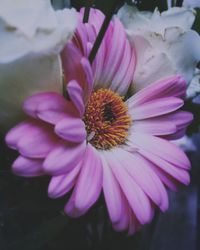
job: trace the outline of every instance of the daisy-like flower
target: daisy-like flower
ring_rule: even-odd
[[[67,44],[62,54],[64,73],[67,86],[68,99],[54,92],[47,92],[34,95],[26,100],[23,107],[29,118],[9,131],[6,137],[6,141],[9,146],[18,151],[20,155],[13,164],[12,169],[18,175],[27,177],[47,174],[52,176],[48,189],[48,193],[51,198],[57,198],[64,195],[73,188],[72,194],[64,209],[69,216],[76,217],[83,215],[97,200],[103,189],[103,191],[110,218],[115,229],[119,231],[126,230],[131,234],[135,232],[141,224],[149,223],[153,217],[155,205],[165,212],[168,206],[168,199],[166,187],[174,190],[178,182],[185,184],[189,183],[189,176],[190,162],[184,153],[169,140],[181,137],[193,117],[190,113],[178,110],[184,105],[183,99],[186,87],[185,81],[180,76],[172,76],[164,80],[153,83],[129,97],[129,87],[133,78],[135,65],[137,61],[134,50],[127,39],[121,22],[116,18],[111,22],[92,66],[87,59],[100,28],[104,18],[103,14],[96,10],[91,10],[89,23],[84,24],[80,22],[73,40]],[[83,15],[82,10],[79,17],[81,21]]]

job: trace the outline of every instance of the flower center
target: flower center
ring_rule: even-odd
[[[126,139],[128,134],[128,130],[130,126],[131,120],[127,113],[128,109],[122,98],[119,95],[108,89],[100,89],[94,92],[93,92],[87,104],[84,119],[88,136],[88,141],[94,146],[98,149],[109,149],[113,147],[124,143]]]

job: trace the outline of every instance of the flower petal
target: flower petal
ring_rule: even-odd
[[[136,153],[132,154],[121,149],[118,149],[116,153],[117,158],[132,177],[135,181],[140,187],[149,197],[156,205],[160,207],[162,211],[166,211],[168,207],[168,198],[167,193],[162,183],[156,175],[149,167],[148,165],[142,157]]]
[[[73,103],[78,111],[81,117],[83,117],[85,111],[84,98],[83,88],[80,85],[76,80],[72,80],[68,82],[67,86],[67,90],[70,97],[70,99]]]
[[[172,77],[152,83],[132,96],[132,97],[127,100],[127,103],[130,109],[132,109],[135,107],[140,107],[141,104],[144,104],[149,102],[153,100],[169,97],[182,97],[186,90],[186,84],[184,80],[181,77],[177,76],[172,76]]]
[[[184,152],[175,145],[173,143],[169,142],[166,140],[153,136],[145,134],[145,135],[137,133],[132,133],[131,137],[129,138],[136,147],[138,147],[139,151],[143,149],[145,152],[149,152],[149,153],[158,157],[171,164],[175,166],[175,168],[190,169],[191,165],[190,162]]]
[[[23,156],[33,158],[44,158],[50,151],[56,147],[58,142],[58,138],[54,135],[53,130],[53,128],[40,121],[33,120],[29,120],[20,124],[14,128],[7,134],[6,139],[7,144],[13,148],[18,150]]]
[[[148,152],[148,151],[141,150],[140,152],[145,158],[149,160],[153,163],[158,167],[160,168],[165,172],[170,175],[177,180],[182,183],[186,185],[188,185],[190,182],[190,178],[189,174],[185,169],[181,169],[176,167],[170,163],[166,161],[165,161],[157,156]]]
[[[125,196],[121,190],[121,205],[122,209],[121,210],[121,214],[120,218],[117,222],[113,224],[113,228],[117,231],[122,231],[128,229],[130,222],[130,218],[133,213],[131,210],[130,205],[129,205],[127,200]]]
[[[18,148],[17,144],[20,138],[24,135],[25,131],[30,130],[32,126],[32,122],[30,121],[25,121],[18,124],[18,125],[14,127],[10,130],[9,131],[6,135],[5,140],[7,145],[11,148],[17,150]]]
[[[88,97],[92,90],[93,82],[93,76],[91,67],[89,62],[87,58],[82,55],[78,48],[76,48],[74,44],[70,43],[68,43],[64,49],[62,53],[62,58],[63,68],[65,76],[65,79],[66,83],[67,83],[73,80],[76,80],[77,82],[83,90],[84,95],[83,96],[84,101],[86,101]]]
[[[108,209],[109,215],[113,224],[117,223],[121,219],[122,213],[122,203],[123,203],[121,191],[119,185],[114,176],[110,168],[103,155],[101,155],[103,168],[103,190],[106,203]]]
[[[64,195],[75,185],[78,174],[79,173],[82,162],[81,160],[71,171],[66,174],[57,176],[53,176],[49,184],[48,190],[48,194],[50,198],[58,198]]]
[[[129,203],[137,218],[140,222],[142,224],[148,223],[152,218],[152,210],[149,199],[148,199],[146,195],[142,190],[131,177],[124,169],[122,165],[117,160],[117,156],[114,150],[113,149],[112,154],[110,153],[104,152],[104,155],[109,165],[112,169],[113,173],[118,181]]]
[[[162,98],[150,101],[144,104],[142,104],[138,107],[134,107],[132,110],[129,108],[129,112],[133,118],[135,120],[139,120],[148,118],[155,117],[172,112],[178,109],[182,106],[184,105],[184,101],[178,98],[174,97],[165,97],[167,98]]]
[[[12,171],[17,175],[25,177],[30,177],[39,176],[44,174],[42,167],[43,160],[39,159],[32,159],[21,156],[19,156],[14,162],[12,166]]]
[[[169,121],[164,122],[158,118],[157,120],[149,119],[144,120],[134,121],[132,126],[131,129],[134,132],[138,132],[145,133],[153,135],[163,135],[174,134],[177,130],[176,125]]]
[[[102,165],[100,157],[98,156],[98,152],[89,144],[88,144],[84,157],[84,158],[80,174],[77,181],[75,189],[70,200],[67,204],[65,208],[66,213],[75,217],[79,216],[83,214],[95,203],[99,196],[101,191],[102,185],[102,178],[103,176]]]
[[[53,92],[44,92],[46,93],[41,93],[33,95],[27,98],[24,104],[23,108],[25,112],[29,115],[33,117],[38,118],[44,121],[52,124],[56,124],[58,122],[62,119],[68,117],[74,117],[78,116],[78,114],[75,108],[70,101],[66,100],[63,96],[57,93]]]
[[[64,174],[72,170],[81,159],[83,157],[85,150],[86,146],[86,142],[81,142],[83,143],[77,144],[68,143],[62,144],[50,152],[47,156],[43,164],[43,168],[46,173],[53,175],[59,175]]]
[[[56,124],[55,129],[55,133],[60,137],[67,141],[77,143],[83,142],[86,138],[87,132],[86,134],[85,126],[84,122],[79,118],[74,118],[68,119],[70,118],[64,118]]]
[[[32,158],[43,158],[47,156],[49,152],[55,148],[58,144],[58,139],[53,133],[53,129],[48,127],[43,124],[37,124],[36,122],[36,126],[34,123],[31,129],[29,130],[24,131],[24,135],[20,138],[17,144],[17,147],[20,153],[24,156]]]

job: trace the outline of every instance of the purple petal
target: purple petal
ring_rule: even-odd
[[[30,120],[28,121],[27,121],[20,123],[16,126],[10,130],[9,131],[6,135],[5,140],[7,145],[11,148],[16,150],[18,149],[17,144],[18,142],[24,134],[26,132],[24,131],[29,131],[32,127],[32,121]]]
[[[42,123],[42,124],[37,123],[35,124],[33,123],[31,128],[24,130],[24,134],[22,136],[19,140],[17,144],[18,149],[20,153],[21,154],[26,157],[35,158],[42,158],[46,157],[49,152],[55,148],[58,144],[58,139],[54,134],[53,128],[52,128],[47,125]]]
[[[131,129],[133,130],[131,131],[145,133],[153,135],[163,135],[174,134],[177,130],[177,129],[176,125],[171,122],[170,123],[170,118],[168,121],[164,122],[158,118],[159,119],[148,119],[144,120],[134,121]]]
[[[81,118],[84,114],[85,110],[84,100],[83,89],[76,80],[71,80],[67,85],[67,90],[70,97],[70,99],[73,103],[78,111]]]
[[[28,121],[21,123],[17,126],[10,130],[6,137],[6,141],[9,146],[13,148],[18,150],[23,156],[33,158],[43,158],[53,149],[57,146],[58,138],[54,134],[53,127],[50,126],[40,121],[34,120],[28,120]]]
[[[43,168],[46,173],[53,175],[59,175],[64,174],[72,170],[81,159],[83,156],[86,148],[86,144],[84,141],[83,143],[77,144],[68,143],[62,144],[48,154],[43,164]]]
[[[102,173],[103,175],[102,168],[102,163],[97,151],[89,144],[88,143],[87,149],[85,153],[83,162],[80,174],[79,175],[75,189],[73,193],[72,197],[67,205],[66,204],[65,210],[67,214],[73,214],[77,216],[79,216],[83,214],[95,203],[99,196],[101,191],[102,185]]]
[[[120,164],[116,157],[118,157],[113,149],[112,154],[112,155],[105,152],[104,154],[109,165],[112,169],[112,170],[122,189],[129,203],[137,218],[140,222],[142,224],[148,223],[152,218],[152,210],[149,199],[147,197],[140,187],[139,187],[130,175],[124,170],[123,165]]]
[[[174,76],[167,79],[161,80],[152,84],[151,84],[140,91],[138,92],[129,99],[128,100],[128,104],[130,108],[132,108],[151,101],[157,99],[168,97],[177,97],[182,98],[186,90],[186,84],[184,80],[179,76]]]
[[[169,162],[164,160],[161,158],[160,158],[154,154],[144,150],[139,150],[140,154],[142,155],[147,159],[153,163],[158,167],[160,168],[165,172],[170,175],[177,180],[182,183],[186,185],[188,185],[190,182],[190,177],[188,172],[184,169],[179,168],[173,165]]]
[[[129,106],[129,112],[133,118],[133,119],[138,120],[154,117],[155,117],[172,112],[180,108],[185,103],[181,99],[173,97],[166,97],[168,98],[163,98],[157,99],[141,105],[132,109],[131,110]]]
[[[119,151],[118,149],[116,155],[118,159],[134,180],[140,187],[151,199],[156,205],[160,207],[162,211],[166,211],[168,207],[168,198],[167,193],[162,183],[155,173],[150,169],[147,163],[139,154],[135,153],[131,154],[125,151],[120,149]]]
[[[122,209],[121,210],[121,214],[119,220],[115,223],[113,224],[113,228],[117,231],[123,231],[127,229],[128,229],[130,221],[130,217],[133,212],[132,212],[127,200],[122,191],[121,192],[121,205]]]
[[[166,161],[179,168],[188,169],[190,169],[191,165],[190,162],[185,154],[182,150],[172,143],[160,138],[153,136],[145,134],[145,135],[137,133],[132,133],[130,139],[136,147],[138,147],[140,151],[142,149],[152,154],[157,156],[165,161]]]
[[[73,116],[73,117],[78,115],[77,114],[76,110],[70,102],[68,101],[62,96],[57,93],[51,92],[47,92],[49,93],[43,93],[34,95],[27,98],[24,104],[24,109],[27,114],[35,117],[39,118],[44,121],[53,124],[55,124],[62,119],[66,117]]]
[[[122,207],[122,203],[123,203],[121,195],[122,195],[121,192],[119,185],[114,176],[111,170],[103,156],[102,155],[103,175],[103,190],[105,198],[106,203],[111,220],[113,224],[117,223],[121,219]]]
[[[85,125],[83,121],[79,118],[73,118],[69,119],[64,119],[58,122],[55,127],[55,133],[62,138],[70,142],[78,143],[83,142],[86,138],[86,134]]]
[[[32,159],[21,156],[19,156],[14,162],[12,166],[12,171],[17,175],[25,177],[31,177],[43,175],[44,173],[42,169],[42,165],[43,161],[44,160]]]
[[[69,173],[62,175],[52,177],[48,188],[48,194],[50,198],[56,198],[60,197],[64,195],[75,185],[78,174],[80,170],[81,164],[82,166],[82,161],[80,161]]]

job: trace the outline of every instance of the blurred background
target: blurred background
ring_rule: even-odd
[[[49,177],[44,177],[28,179],[15,176],[11,173],[10,168],[12,161],[16,157],[16,153],[6,147],[3,138],[0,138],[0,215],[0,250],[69,250],[90,249],[143,250],[195,250],[200,249],[200,159],[200,136],[199,132],[200,116],[200,100],[194,103],[190,102],[186,103],[185,109],[192,111],[195,116],[195,120],[188,130],[188,134],[192,136],[195,145],[197,150],[188,154],[192,162],[191,183],[190,187],[180,187],[178,193],[169,193],[170,201],[170,206],[168,211],[164,214],[157,211],[155,218],[151,224],[143,227],[141,231],[130,237],[123,233],[117,233],[112,230],[104,203],[103,198],[90,210],[88,214],[79,219],[71,219],[63,214],[63,207],[68,197],[56,200],[52,200],[47,197],[47,185],[49,181]],[[141,10],[154,10],[155,6],[158,6],[160,11],[167,9],[166,1],[146,0],[137,0],[136,3]],[[85,5],[85,0],[51,0],[55,9],[59,9],[72,6],[78,9]],[[95,7],[99,8],[106,14],[113,0],[96,0]],[[194,27],[196,30],[200,29],[200,22],[198,17]],[[177,1],[176,5],[181,5],[183,1]]]

